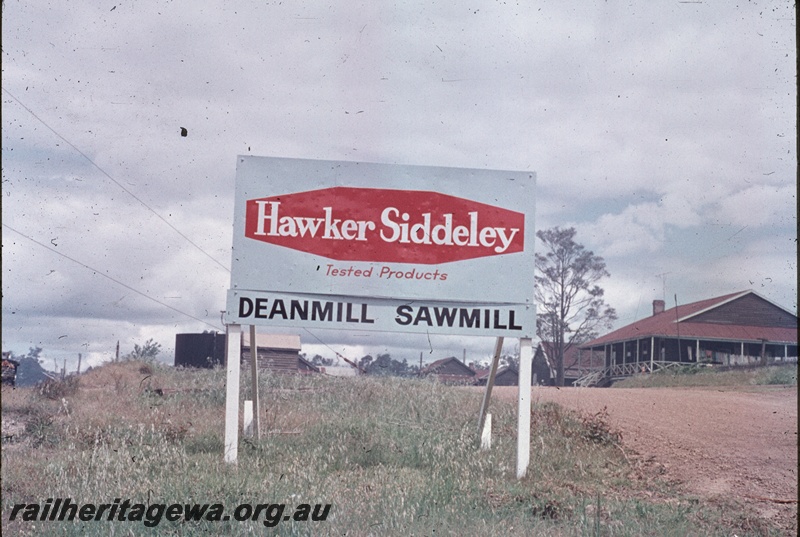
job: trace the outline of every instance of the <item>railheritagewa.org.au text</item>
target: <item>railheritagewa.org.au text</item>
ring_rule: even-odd
[[[140,523],[148,527],[157,527],[162,521],[173,522],[245,522],[249,521],[262,523],[265,527],[274,527],[283,522],[322,522],[326,520],[331,510],[331,504],[299,504],[293,507],[278,503],[241,503],[229,512],[222,503],[151,503],[145,504],[126,499],[116,498],[112,503],[76,503],[70,498],[48,498],[45,502],[16,504],[12,507],[8,521],[39,522],[101,522]]]

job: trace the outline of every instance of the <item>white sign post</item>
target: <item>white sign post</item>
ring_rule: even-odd
[[[231,340],[243,324],[275,327],[314,328],[520,338],[518,477],[524,476],[529,460],[531,339],[535,333],[535,308],[533,299],[535,174],[531,172],[447,168],[239,156],[237,164],[232,270],[225,317],[229,327],[228,382],[226,409],[226,461],[236,461],[237,429],[232,424],[231,397],[238,403],[238,351],[234,362]]]
[[[518,420],[517,443],[517,478],[522,479],[526,474],[530,458],[530,434],[531,412],[531,389],[530,380],[532,376],[532,363],[533,355],[532,340],[528,338],[520,338],[520,353],[518,389]]]
[[[239,389],[241,343],[240,339],[241,327],[235,324],[228,324],[226,334],[226,366],[227,372],[226,385],[225,425],[224,448],[224,461],[236,463],[238,455]]]

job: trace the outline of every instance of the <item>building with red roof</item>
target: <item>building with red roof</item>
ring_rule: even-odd
[[[748,290],[666,309],[663,300],[653,300],[653,314],[579,346],[581,354],[590,353],[596,362],[598,354],[607,366],[657,361],[694,363],[708,362],[726,365],[791,360],[797,358],[797,315],[770,301],[752,290]]]

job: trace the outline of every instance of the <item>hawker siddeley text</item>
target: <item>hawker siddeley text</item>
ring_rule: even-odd
[[[329,240],[368,241],[375,236],[387,243],[435,244],[444,246],[493,248],[496,253],[506,252],[520,228],[480,226],[478,211],[468,212],[469,225],[453,225],[453,213],[445,213],[435,219],[432,213],[423,213],[421,221],[411,222],[409,214],[394,207],[386,207],[382,212],[379,224],[371,220],[359,220],[336,218],[332,207],[323,207],[321,217],[280,216],[280,202],[256,200],[258,210],[256,236],[293,237],[318,237]]]

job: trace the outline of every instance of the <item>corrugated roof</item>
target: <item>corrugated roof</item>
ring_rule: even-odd
[[[475,371],[470,368],[458,359],[454,357],[449,357],[432,362],[421,370],[421,374],[438,374],[438,371],[450,362],[453,361],[461,367],[464,371],[464,376],[476,375]]]
[[[263,348],[292,350],[301,351],[301,341],[299,335],[291,334],[256,334],[257,348]],[[249,348],[250,346],[250,335],[248,329],[243,332],[243,346]]]
[[[691,317],[710,310],[749,294],[760,296],[752,291],[743,291],[679,306],[672,308],[630,324],[584,344],[579,348],[586,349],[611,343],[653,337],[674,337],[716,340],[729,340],[758,342],[765,339],[773,343],[797,343],[797,329],[775,327],[691,322]]]

